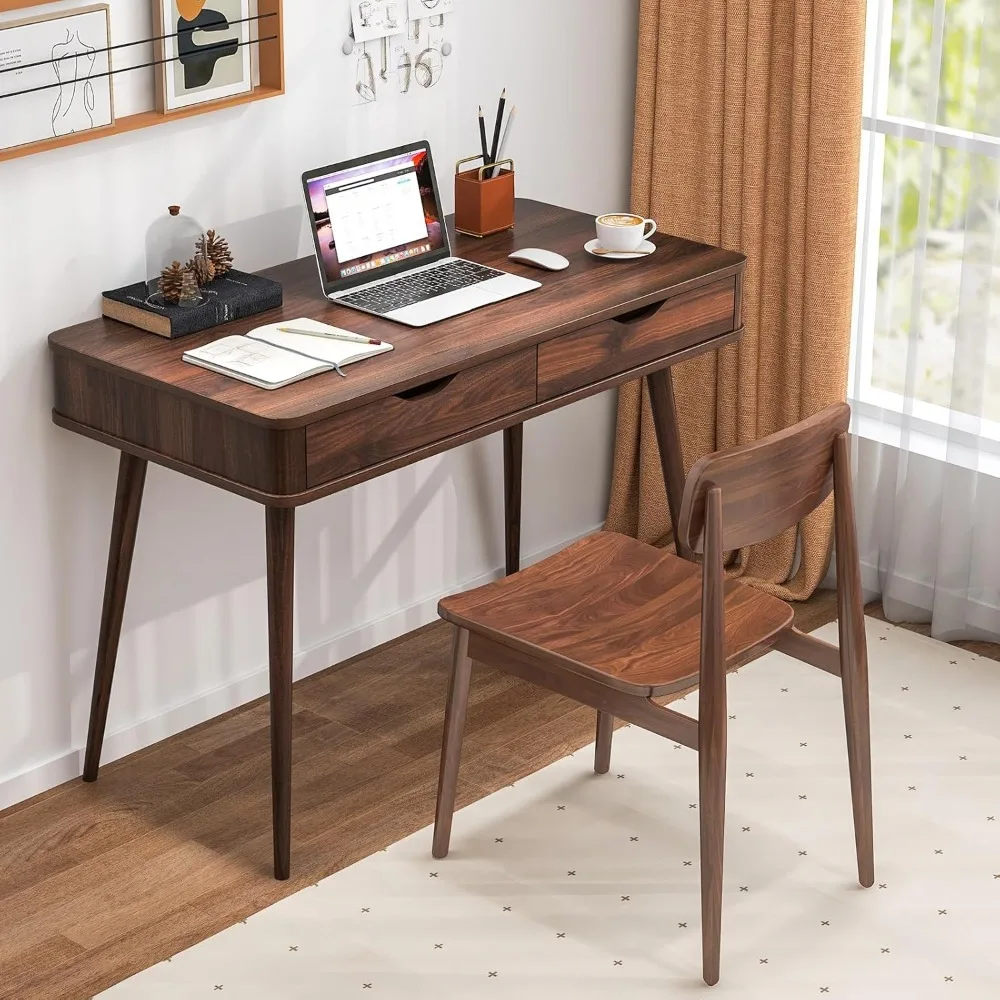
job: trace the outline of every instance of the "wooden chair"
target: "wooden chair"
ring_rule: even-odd
[[[679,557],[616,533],[598,532],[521,572],[440,602],[439,614],[456,626],[453,667],[447,703],[433,846],[436,859],[448,854],[473,659],[494,666],[597,709],[595,772],[608,772],[615,716],[699,751],[703,976],[710,986],[719,980],[727,735],[726,672],[769,649],[777,649],[842,678],[859,881],[866,888],[874,882],[867,659],[848,445],[849,407],[841,403],[763,440],[706,456],[693,467],[686,483],[676,533]],[[840,649],[795,630],[789,604],[723,575],[724,553],[757,543],[795,526],[834,489]],[[651,700],[697,685],[700,689],[697,722]]]

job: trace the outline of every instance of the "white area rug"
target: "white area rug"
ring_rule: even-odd
[[[434,862],[426,829],[109,990],[109,998],[458,998],[663,998],[702,994],[700,938],[696,754],[633,727],[616,733],[610,775],[594,776],[591,749],[580,751],[457,814],[449,859]],[[775,653],[730,677],[730,743],[721,980],[712,996],[745,1000],[818,997],[976,1000],[1000,997],[1000,664],[868,619],[872,696],[876,886],[865,891],[857,884],[842,709],[838,679]],[[678,705],[686,713],[697,711],[694,695]],[[816,633],[836,643],[835,624]]]

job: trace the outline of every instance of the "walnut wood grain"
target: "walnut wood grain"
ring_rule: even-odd
[[[312,257],[265,272],[284,282],[284,307],[173,343],[102,318],[50,336],[56,385],[55,423],[120,449],[132,461],[152,461],[266,505],[272,718],[273,865],[278,879],[289,874],[291,731],[290,686],[293,508],[497,430],[518,426],[526,419],[736,340],[743,331],[729,322],[715,335],[709,327],[686,339],[682,332],[652,354],[637,350],[624,370],[595,369],[592,378],[557,396],[537,401],[537,345],[620,316],[623,325],[635,324],[638,340],[657,314],[676,315],[673,302],[714,283],[730,287],[746,263],[741,255],[669,237],[658,237],[658,253],[624,268],[581,252],[592,225],[588,216],[527,201],[518,205],[517,239],[561,249],[573,262],[567,272],[542,276],[542,288],[530,295],[417,331],[335,307],[320,295]],[[324,320],[394,342],[395,351],[350,368],[348,377],[322,375],[271,393],[182,362],[183,350],[266,322],[303,316]],[[604,710],[694,745],[691,721],[666,715],[651,702],[638,709],[619,698]],[[515,236],[506,233],[480,241],[457,241],[456,250],[472,258],[517,271],[506,259]],[[514,443],[518,431],[507,433],[507,563],[516,569]]]
[[[273,860],[275,879],[284,880],[290,877],[291,817],[292,693],[294,561],[295,509],[265,508],[265,515],[269,657],[271,761],[272,774]]]
[[[867,650],[859,556],[856,530],[848,437],[845,429],[834,441],[835,521],[839,647],[859,881],[862,886],[869,887],[874,883],[874,863],[869,695]]]
[[[695,463],[690,472],[681,506],[679,532],[695,552],[701,551],[707,492],[715,485],[723,490],[724,548],[731,551],[768,539],[797,524],[826,498],[833,488],[833,446],[837,435],[846,432],[850,421],[850,409],[846,403],[837,403],[788,428],[761,440],[706,456]]]
[[[664,368],[650,374],[647,378],[651,409],[671,523],[674,533],[675,548],[678,555],[687,559],[692,558],[692,552],[683,533],[677,531],[685,482],[682,447],[676,407],[671,368]]]
[[[658,704],[650,698],[620,691],[599,679],[563,669],[544,654],[536,656],[498,641],[478,631],[469,634],[469,656],[476,662],[499,668],[508,673],[629,723],[634,724],[692,749],[698,749],[698,723],[690,717]]]
[[[614,725],[614,716],[607,712],[598,710],[597,715],[595,741],[594,769],[596,774],[606,774],[610,770],[610,766]]]
[[[699,566],[630,538],[610,532],[598,532],[513,576],[462,594],[444,598],[439,605],[440,614],[452,623],[538,657],[543,656],[567,670],[596,678],[614,688],[634,695],[653,696],[679,690],[697,682],[700,641],[701,575]],[[733,581],[726,582],[726,658],[734,658],[782,631],[794,617],[786,603]]]
[[[89,366],[223,412],[276,429],[297,428],[369,402],[650,305],[702,285],[733,277],[746,265],[743,255],[668,236],[656,235],[657,253],[623,267],[620,262],[598,260],[582,250],[593,229],[592,216],[519,198],[516,229],[480,240],[462,236],[453,244],[456,252],[470,259],[537,279],[543,286],[531,293],[421,329],[412,329],[332,304],[323,296],[312,255],[262,272],[284,285],[283,307],[171,342],[103,317],[52,334],[48,340],[54,354],[80,358]],[[347,379],[332,373],[321,374],[278,391],[262,390],[181,361],[182,352],[227,334],[243,333],[259,325],[302,317],[327,322],[393,343],[394,351],[349,367]],[[539,272],[506,259],[515,246],[541,245],[567,256],[571,266],[563,272]]]
[[[432,847],[432,853],[435,858],[444,858],[448,854],[457,789],[463,736],[466,721],[471,679],[472,662],[468,654],[469,633],[462,629],[454,629],[452,660],[452,670],[447,697]]]
[[[313,486],[385,461],[434,441],[444,439],[534,404],[536,388],[536,351],[528,349],[498,360],[483,364],[399,395],[393,395],[311,425],[306,430],[307,486]]]
[[[723,508],[722,492],[717,485],[707,491],[701,608],[701,635],[698,708],[701,890],[703,959],[703,978],[708,985],[716,985],[720,975],[727,743],[727,714],[724,581]]]
[[[145,460],[123,453],[120,459],[100,628],[83,775],[85,781],[91,782],[97,779],[110,701],[114,673],[147,467]]]
[[[82,358],[58,355],[54,359],[56,414],[97,431],[140,446],[150,452],[264,493],[283,494],[306,490],[305,429],[278,430],[247,421],[187,398],[138,382],[115,377],[110,371],[88,365]]]
[[[117,436],[76,421],[54,410],[52,418],[55,425],[129,453],[240,496],[271,506],[299,506],[349,488],[405,466],[586,398],[705,352],[715,350],[739,339],[744,330],[738,329],[724,335],[580,388],[564,395],[540,402],[512,414],[494,419],[446,438],[442,438],[393,458],[299,492],[274,493],[254,488]],[[295,432],[287,432],[284,440],[290,443],[296,441]]]
[[[559,395],[599,378],[614,374],[736,328],[734,321],[735,279],[726,279],[668,299],[650,314],[643,310],[635,320],[612,319],[541,344],[538,349],[538,378],[539,400]]]
[[[775,642],[773,648],[836,676],[841,676],[840,655],[838,647],[800,631],[794,627],[782,633]]]
[[[516,574],[439,602],[440,615],[468,635],[468,657],[598,709],[594,771],[608,770],[615,716],[698,750],[699,766],[703,979],[713,986],[720,978],[727,741],[727,667],[745,662],[771,645],[842,677],[859,880],[866,887],[874,881],[867,660],[846,428],[851,414],[840,404],[753,444],[719,452],[697,463],[685,487],[678,530],[702,556],[700,561],[678,557],[627,537],[602,531]],[[831,663],[832,647],[795,631],[789,605],[724,575],[724,551],[782,532],[823,502],[835,484],[840,664]],[[697,687],[700,692],[698,722],[656,706],[651,697]],[[457,773],[459,749],[446,739],[449,773]],[[451,818],[441,806],[439,801],[437,828],[450,832]]]
[[[523,443],[523,423],[518,423],[504,429],[503,435],[504,455],[504,513],[505,535],[505,569],[507,576],[516,573],[520,568],[522,473]]]

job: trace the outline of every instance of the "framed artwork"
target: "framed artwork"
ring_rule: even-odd
[[[0,150],[110,126],[114,123],[111,74],[109,8],[102,4],[0,23]]]
[[[157,67],[157,110],[167,113],[203,103],[249,93],[253,88],[251,53],[256,32],[252,21],[250,0],[154,0],[154,24],[162,37],[156,45],[156,59],[163,62]]]

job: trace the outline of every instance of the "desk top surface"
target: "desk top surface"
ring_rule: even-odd
[[[171,341],[103,317],[50,334],[50,349],[171,392],[199,398],[205,404],[242,415],[243,419],[279,427],[297,427],[370,400],[383,397],[647,305],[683,291],[740,272],[746,259],[740,254],[657,233],[657,252],[643,259],[626,262],[602,260],[586,253],[582,245],[593,236],[593,219],[590,215],[518,198],[515,229],[483,239],[454,235],[453,219],[449,218],[454,254],[542,281],[541,289],[425,328],[410,328],[333,304],[324,297],[312,255],[262,272],[282,283],[285,295],[282,308]],[[182,352],[226,335],[245,333],[256,326],[306,316],[393,343],[394,351],[348,367],[346,379],[327,372],[277,390],[263,390],[181,361]],[[561,272],[544,272],[505,259],[516,248],[534,246],[557,251],[569,259],[571,267]]]

